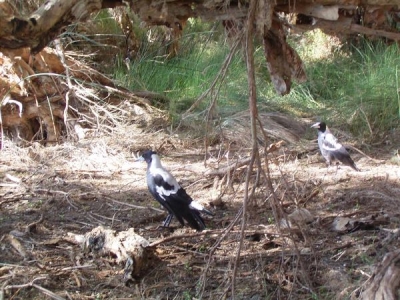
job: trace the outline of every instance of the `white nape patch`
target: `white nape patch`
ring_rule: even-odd
[[[204,210],[204,208],[200,203],[193,201],[192,201],[189,206],[192,210],[193,209],[200,211]]]

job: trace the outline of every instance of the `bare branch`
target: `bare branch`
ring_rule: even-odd
[[[256,14],[256,10],[259,4],[259,0],[252,0],[250,4],[246,27],[246,60],[248,80],[249,98],[249,107],[251,124],[252,146],[252,155],[247,170],[244,193],[241,232],[232,276],[231,297],[235,300],[235,291],[236,275],[238,270],[238,266],[240,262],[240,257],[241,249],[243,245],[244,233],[246,226],[247,208],[249,197],[249,184],[255,160],[258,155],[258,147],[256,121],[258,115],[257,106],[256,83],[255,79],[254,56],[254,46],[253,42],[254,34],[254,25]]]

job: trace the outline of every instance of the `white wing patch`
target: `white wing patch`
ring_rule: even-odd
[[[176,194],[179,188],[179,186],[173,186],[175,187],[171,190],[166,190],[161,186],[156,186],[156,191],[160,196],[163,200],[167,200],[164,198],[167,197],[171,195],[172,194]]]
[[[325,135],[322,142],[322,148],[329,151],[334,151],[338,150],[343,147],[342,146],[340,143],[338,143],[336,138],[331,134],[325,134]]]
[[[171,195],[172,194],[176,194],[180,187],[180,186],[176,180],[173,176],[171,176],[173,175],[163,168],[159,159],[157,155],[153,155],[151,165],[150,165],[148,170],[151,175],[155,177],[157,176],[161,176],[164,182],[173,187],[171,190],[167,190],[161,185],[162,186],[157,185],[156,187],[156,191],[163,200],[167,200],[164,198],[167,197]]]

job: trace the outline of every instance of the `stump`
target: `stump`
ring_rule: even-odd
[[[81,245],[87,255],[89,253],[94,255],[115,257],[115,262],[118,264],[125,262],[124,273],[124,281],[139,277],[144,270],[146,266],[149,250],[146,248],[149,246],[149,242],[141,236],[135,233],[133,227],[125,231],[119,232],[99,226],[84,235],[68,234],[75,242]]]

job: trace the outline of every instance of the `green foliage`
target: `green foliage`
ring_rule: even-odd
[[[398,76],[400,61],[400,52],[397,45],[388,46],[382,43],[373,43],[365,41],[357,47],[351,46],[350,52],[345,55],[336,55],[330,60],[321,60],[308,64],[307,71],[309,81],[301,87],[308,95],[312,95],[319,107],[316,113],[326,120],[337,125],[343,124],[350,127],[354,134],[360,138],[371,140],[378,139],[381,133],[399,125],[399,117],[398,86],[400,82]]]
[[[92,21],[96,24],[98,32],[100,32],[103,34],[107,34],[105,33],[112,34],[121,34],[121,29],[119,25],[116,21],[114,17],[112,16],[108,10],[103,9],[98,12]]]
[[[283,97],[277,95],[270,81],[262,47],[256,47],[255,60],[258,99],[260,110],[285,112],[299,116],[323,119],[337,127],[348,127],[356,137],[369,141],[380,139],[381,133],[399,125],[400,112],[399,79],[400,51],[396,44],[389,46],[383,43],[363,42],[356,46],[349,45],[346,49],[339,39],[327,36],[318,30],[294,37],[291,42],[303,59],[308,79],[304,84],[293,84],[290,94]],[[140,53],[137,58],[131,61],[129,71],[121,60],[115,71],[115,78],[131,90],[145,90],[159,93],[168,98],[170,103],[158,103],[161,108],[168,109],[174,120],[178,120],[181,113],[190,107],[199,96],[211,86],[230,50],[221,28],[213,24],[209,25],[197,20],[190,20],[180,43],[181,47],[177,57],[169,58],[165,55],[168,44],[158,44],[155,48],[144,33]],[[247,108],[248,92],[246,66],[242,51],[237,51],[231,63],[226,78],[218,83],[215,93],[218,105],[218,112],[222,118]],[[198,111],[203,111],[209,104],[211,100],[210,96],[198,107]]]
[[[223,44],[219,39],[221,35],[217,28],[206,26],[198,21],[190,21],[189,26],[189,32],[185,34],[181,42],[180,54],[176,57],[170,58],[159,53],[166,53],[166,49],[154,49],[150,42],[142,43],[140,54],[136,59],[132,61],[128,71],[121,59],[114,73],[117,80],[129,89],[136,90],[157,92],[170,99],[170,103],[158,103],[162,108],[168,109],[173,116],[180,114],[189,108],[194,102],[198,96],[208,89],[216,77],[226,56],[230,51],[228,46]],[[247,96],[247,78],[245,64],[238,54],[233,60],[229,73],[222,84],[218,86],[219,90],[218,95],[219,106],[228,111],[238,111],[246,108]],[[198,109],[203,110],[208,104],[206,100]],[[169,47],[167,43],[164,47]]]
[[[191,300],[192,298],[192,297],[189,291],[185,290],[183,293],[183,295],[182,295],[184,300]]]

